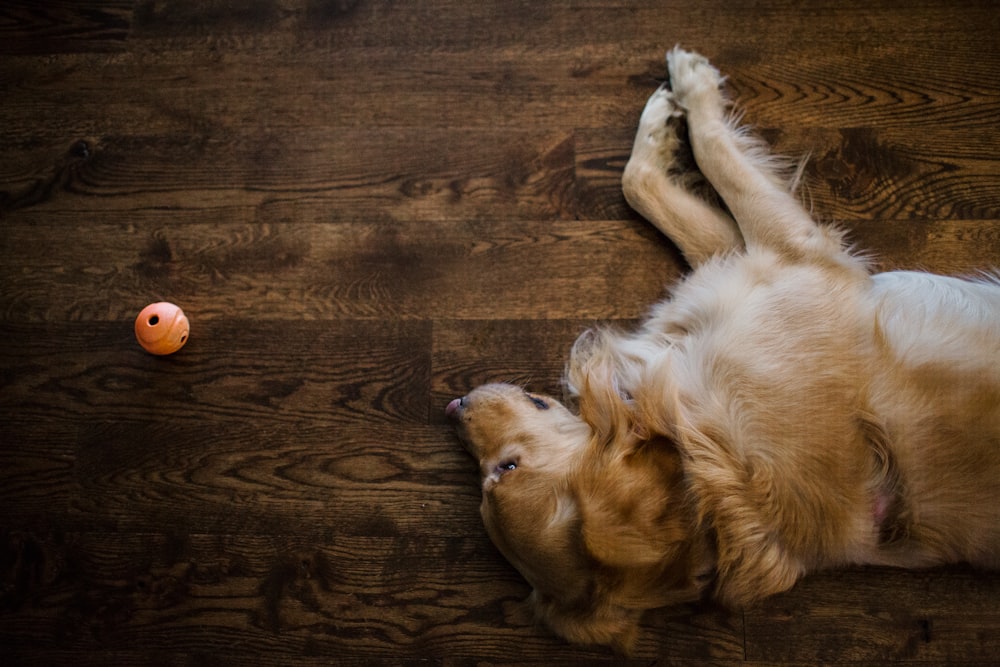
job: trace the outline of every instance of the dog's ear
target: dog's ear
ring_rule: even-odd
[[[591,556],[602,563],[615,567],[640,567],[657,564],[672,559],[679,546],[690,537],[680,456],[674,444],[664,437],[640,441],[630,433],[625,443],[617,444],[604,454],[602,464],[581,472],[577,487],[578,505],[581,518],[584,543]]]
[[[651,522],[639,520],[621,508],[615,507],[607,503],[589,502],[583,512],[583,538],[588,553],[602,564],[614,567],[641,567],[656,564],[666,557],[673,545],[664,542]]]

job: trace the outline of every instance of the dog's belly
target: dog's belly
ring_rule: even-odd
[[[718,268],[711,281],[695,278],[652,315],[652,331],[684,331],[683,351],[672,370],[684,416],[694,429],[721,435],[735,458],[768,462],[766,476],[781,481],[758,501],[761,516],[788,515],[768,528],[784,535],[786,546],[811,569],[853,561],[916,566],[965,560],[988,566],[1000,566],[1000,286],[915,273],[892,273],[863,278],[800,267],[756,279],[764,261],[751,257]],[[860,423],[870,418],[884,427],[901,479],[903,498],[882,497],[870,482],[872,451]],[[877,526],[890,519],[901,524],[900,541],[883,545]],[[781,513],[771,501],[784,496]],[[905,516],[887,517],[890,507]]]
[[[921,407],[941,420],[952,421],[956,429],[978,428],[997,445],[1000,434],[1000,285],[970,282],[922,273],[894,272],[873,276],[875,362],[873,366],[877,386],[888,394],[882,397],[886,417],[904,418],[909,422],[922,417],[911,410]]]
[[[873,411],[885,425],[899,466],[914,527],[913,538],[928,560],[966,560],[989,566],[1000,565],[1000,284],[978,283],[920,273],[895,272],[873,276],[875,350],[869,399]]]
[[[900,362],[910,366],[928,363],[948,364],[970,372],[992,374],[995,380],[1000,379],[1000,283],[974,282],[916,272],[890,272],[872,276],[872,294],[876,302],[876,322],[891,352]]]

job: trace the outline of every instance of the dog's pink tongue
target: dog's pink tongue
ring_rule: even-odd
[[[456,398],[447,405],[445,409],[445,415],[448,417],[452,417],[457,411],[461,403],[461,399]]]

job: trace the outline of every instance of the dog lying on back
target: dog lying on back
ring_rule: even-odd
[[[645,106],[622,184],[628,203],[677,244],[694,269],[632,334],[603,328],[582,334],[572,350],[564,379],[574,410],[553,399],[500,383],[480,387],[445,408],[464,444],[481,465],[484,525],[495,544],[533,587],[532,601],[538,617],[566,640],[630,648],[644,610],[713,595],[726,605],[743,606],[789,588],[809,571],[849,564],[877,564],[913,568],[962,561],[989,568],[1000,565],[1000,281],[989,276],[969,281],[914,272],[871,273],[864,260],[848,252],[838,231],[817,225],[792,193],[793,186],[761,143],[730,121],[718,71],[696,53],[675,49],[667,56],[671,87],[658,89]],[[685,119],[697,171],[680,169],[678,131]],[[708,183],[725,205],[693,194]]]

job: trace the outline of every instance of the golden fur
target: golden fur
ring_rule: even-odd
[[[713,595],[727,605],[742,606],[787,589],[809,571],[852,563],[920,567],[963,560],[984,567],[1000,566],[1000,283],[995,279],[961,280],[910,271],[872,275],[864,261],[846,250],[838,232],[816,225],[791,192],[794,186],[765,148],[727,117],[719,73],[700,55],[675,49],[667,55],[672,90],[662,87],[649,99],[622,182],[629,203],[678,244],[695,270],[632,334],[603,328],[583,334],[573,348],[564,378],[573,408],[501,383],[480,387],[447,407],[462,440],[482,467],[482,517],[494,543],[535,589],[531,600],[540,619],[569,641],[631,646],[643,610]],[[686,120],[697,171],[678,172],[678,125]]]

